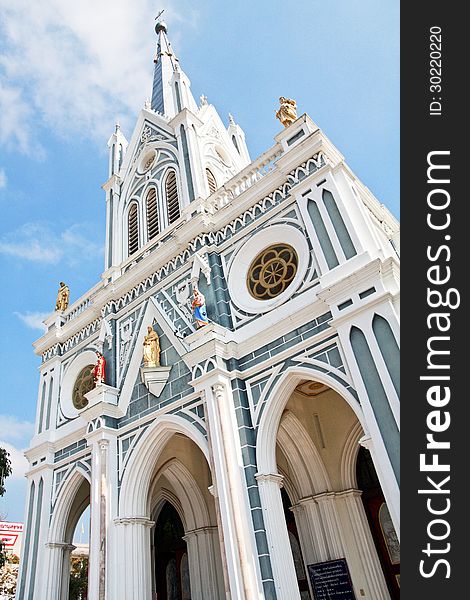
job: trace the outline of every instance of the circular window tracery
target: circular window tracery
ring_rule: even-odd
[[[73,386],[72,400],[74,407],[78,410],[85,408],[89,402],[84,395],[94,388],[94,379],[92,371],[93,371],[94,365],[90,364],[83,368],[78,375],[75,381],[74,388]]]
[[[284,292],[294,279],[298,268],[298,257],[297,253],[293,247],[287,244],[275,244],[265,249],[256,256],[249,267],[247,277],[247,286],[251,296],[258,300],[267,300],[275,298]]]

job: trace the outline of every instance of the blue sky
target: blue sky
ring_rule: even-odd
[[[107,178],[107,142],[117,119],[129,140],[139,110],[150,95],[155,43],[154,16],[164,7],[171,42],[190,81],[195,99],[204,93],[226,122],[229,111],[244,129],[252,159],[271,146],[281,126],[274,116],[280,94],[297,100],[299,114],[307,112],[345,156],[352,170],[398,218],[399,214],[399,4],[390,0],[302,0],[290,5],[276,0],[223,2],[212,0],[161,2],[146,0],[82,0],[78,2],[12,0],[0,0],[0,269],[0,324],[2,335],[0,362],[0,444],[10,449],[15,473],[7,482],[7,494],[0,501],[0,514],[11,520],[23,520],[25,487],[23,451],[32,435],[36,406],[39,362],[30,344],[41,335],[41,321],[54,307],[58,283],[63,280],[69,284],[73,302],[97,282],[102,271],[105,222],[104,192],[99,188]]]

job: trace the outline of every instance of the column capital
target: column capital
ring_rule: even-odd
[[[211,535],[215,533],[217,533],[217,527],[215,526],[205,526],[193,530],[187,531],[183,537],[184,540],[187,541],[191,538],[200,536]]]
[[[363,447],[370,451],[373,445],[373,441],[371,436],[368,433],[360,438],[358,443]]]
[[[119,517],[114,519],[114,523],[117,525],[142,525],[145,527],[151,528],[155,525],[155,521],[142,516],[135,516],[133,517]]]
[[[45,547],[53,549],[57,548],[65,550],[73,551],[77,547],[72,544],[65,542],[58,542],[50,541],[45,543]]]
[[[255,474],[255,478],[258,482],[262,483],[269,482],[276,483],[280,489],[283,485],[284,476],[280,474],[276,473],[270,473],[266,474],[259,473]]]

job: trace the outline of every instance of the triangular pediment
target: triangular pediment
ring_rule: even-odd
[[[165,360],[162,361],[162,366],[173,366],[177,357],[184,358],[188,351],[187,345],[175,335],[173,328],[163,310],[156,300],[151,297],[148,301],[139,319],[133,338],[132,348],[128,356],[128,365],[124,376],[121,383],[121,389],[119,399],[119,408],[126,414],[132,395],[132,393],[142,365],[143,355],[143,344],[148,326],[156,324],[157,332],[165,335],[171,347],[171,353],[166,354],[174,358],[167,360],[172,364],[165,364]]]

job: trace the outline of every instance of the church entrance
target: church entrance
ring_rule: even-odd
[[[376,547],[385,576],[391,597],[396,600],[400,597],[400,544],[390,516],[389,512],[370,454],[365,448],[360,448],[356,465],[358,487],[362,492],[362,499]]]
[[[313,600],[316,596],[337,590],[358,598],[363,596],[380,600],[396,599],[376,538],[381,526],[387,533],[389,549],[384,545],[383,551],[395,553],[395,545],[391,542],[390,521],[382,495],[377,496],[377,475],[373,480],[375,488],[359,476],[358,463],[359,442],[365,433],[351,405],[336,391],[324,383],[299,379],[284,404],[277,429],[275,453],[275,469],[267,464],[273,455],[259,447],[261,473],[269,473],[258,478],[262,506],[278,506],[283,512],[283,519],[266,519],[267,538],[272,547],[271,558],[274,577],[284,598],[295,600]],[[325,583],[331,570],[338,574],[333,582]],[[258,443],[266,444],[263,431],[258,438]],[[285,547],[290,544],[291,558],[286,556]],[[362,465],[364,455],[361,451],[359,461]],[[263,455],[267,458],[265,465]]]
[[[156,600],[190,600],[191,598],[187,545],[184,539],[184,528],[181,520],[176,510],[169,502],[165,502],[162,507],[156,523],[154,535],[155,563]]]

